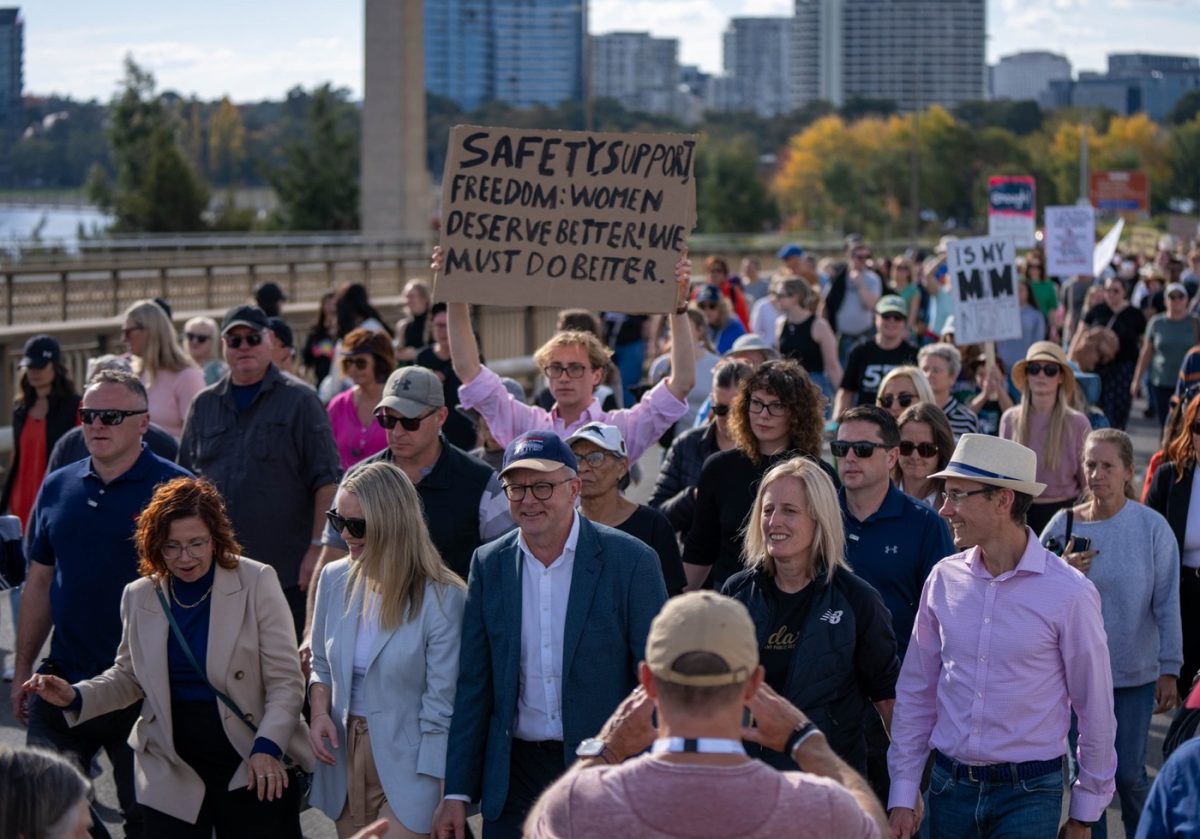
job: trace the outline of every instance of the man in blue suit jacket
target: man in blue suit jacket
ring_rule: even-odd
[[[531,431],[511,441],[500,476],[518,529],[477,549],[471,562],[461,644],[459,677],[447,753],[445,799],[433,818],[435,836],[464,838],[467,802],[481,800],[485,839],[519,839],[526,813],[541,794],[574,760],[578,744],[596,732],[637,683],[637,665],[642,658],[651,621],[667,598],[658,558],[644,543],[605,526],[590,523],[574,510],[580,489],[576,459],[564,442],[550,431]]]

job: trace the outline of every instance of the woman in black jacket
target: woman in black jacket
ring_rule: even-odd
[[[18,391],[13,414],[13,452],[0,500],[0,511],[16,515],[25,529],[44,476],[49,455],[58,439],[77,424],[80,398],[61,359],[61,348],[53,337],[44,334],[32,337],[26,342],[19,366]]]
[[[818,465],[805,458],[795,458],[774,466],[761,480],[747,527],[743,553],[746,569],[727,580],[722,592],[746,605],[758,632],[760,660],[766,672],[766,683],[802,710],[824,733],[831,747],[856,770],[866,773],[865,721],[873,715],[872,702],[889,731],[900,665],[890,615],[877,591],[852,573],[845,561],[845,538],[835,485]],[[765,749],[760,758],[781,769],[796,769],[790,757]]]
[[[1180,579],[1180,607],[1182,627],[1184,661],[1177,684],[1179,696],[1187,696],[1200,669],[1200,516],[1192,515],[1192,497],[1197,461],[1200,456],[1200,397],[1193,399],[1186,407],[1183,426],[1166,447],[1162,464],[1153,474],[1145,503],[1166,518],[1177,540],[1181,560]]]
[[[820,460],[823,437],[824,396],[796,361],[783,360],[761,363],[749,378],[740,382],[729,415],[729,425],[736,447],[710,456],[703,465],[697,485],[693,520],[685,542],[683,559],[690,589],[709,587],[719,590],[724,581],[742,568],[742,531],[760,479],[774,464],[801,455],[818,463],[837,482],[833,468]]]

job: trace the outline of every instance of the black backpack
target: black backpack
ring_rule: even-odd
[[[1200,725],[1200,708],[1190,708],[1185,705],[1178,710],[1164,739],[1163,748],[1163,754],[1164,762],[1181,745],[1196,736]],[[1194,681],[1189,695],[1196,693],[1200,684],[1200,673]]]

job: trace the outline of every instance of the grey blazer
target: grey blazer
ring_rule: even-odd
[[[363,684],[366,716],[374,761],[388,802],[404,826],[416,833],[430,833],[433,812],[440,800],[440,782],[444,775],[448,733],[454,700],[465,593],[461,588],[430,583],[427,587],[419,616],[391,630],[380,629],[373,645]],[[312,631],[312,682],[327,685],[331,692],[331,717],[338,731],[337,766],[317,762],[309,801],[335,821],[341,813],[347,798],[346,732],[361,596],[348,597],[350,559],[327,564],[319,577]]]

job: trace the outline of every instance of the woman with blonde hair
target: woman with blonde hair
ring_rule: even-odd
[[[758,631],[760,661],[766,670],[766,683],[802,710],[828,738],[830,746],[857,771],[866,773],[865,723],[877,710],[889,730],[899,664],[891,616],[877,591],[852,572],[845,559],[845,535],[835,485],[820,466],[807,458],[794,458],[774,465],[761,479],[747,523],[742,557],[745,569],[727,580],[722,591],[745,605]],[[761,758],[777,768],[796,769],[789,756],[764,749]]]
[[[927,377],[917,366],[905,365],[891,370],[883,377],[877,396],[877,405],[888,411],[897,421],[905,409],[917,403],[925,403],[936,404],[935,397]]]
[[[735,340],[747,331],[742,323],[735,315],[729,300],[723,295],[717,286],[706,284],[701,286],[696,295],[695,304],[704,316],[707,331],[711,342],[715,347],[718,354],[722,354],[731,348]]]
[[[228,367],[221,358],[218,343],[219,330],[218,325],[212,318],[201,316],[189,319],[184,326],[184,348],[195,364],[201,368],[206,385],[212,385],[228,371]]]
[[[151,299],[135,302],[125,311],[122,336],[132,357],[133,370],[146,387],[149,399],[149,412],[153,422],[160,426],[178,440],[193,399],[205,386],[204,375],[188,353],[182,349],[175,328],[164,310]]]
[[[429,835],[445,772],[446,742],[454,701],[465,590],[464,582],[444,565],[428,534],[418,493],[403,472],[391,463],[377,462],[356,468],[343,482],[328,519],[348,543],[349,557],[326,565],[319,578],[312,629],[311,742],[319,761],[309,801],[336,822],[338,837],[347,837],[381,817],[389,820],[389,838]]]
[[[301,712],[305,692],[290,611],[273,568],[242,556],[219,492],[207,481],[182,476],[159,486],[139,517],[135,535],[141,578],[125,587],[122,601],[123,635],[114,664],[100,676],[72,685],[57,676],[38,674],[25,683],[24,689],[65,710],[71,726],[141,702],[140,716],[129,738],[134,753],[137,802],[143,807],[147,835],[194,837],[300,837],[298,789],[289,779],[288,758],[304,769],[312,768],[312,754]]]
[[[1026,519],[1036,534],[1041,532],[1056,512],[1074,504],[1086,486],[1082,463],[1084,441],[1092,429],[1088,418],[1070,406],[1076,387],[1075,375],[1062,348],[1053,342],[1041,341],[1031,345],[1024,358],[1012,367],[1012,381],[1022,394],[1021,402],[1005,411],[1001,417],[999,436],[1025,445],[1037,454],[1037,481],[1047,484],[1045,490],[1031,505]]]

